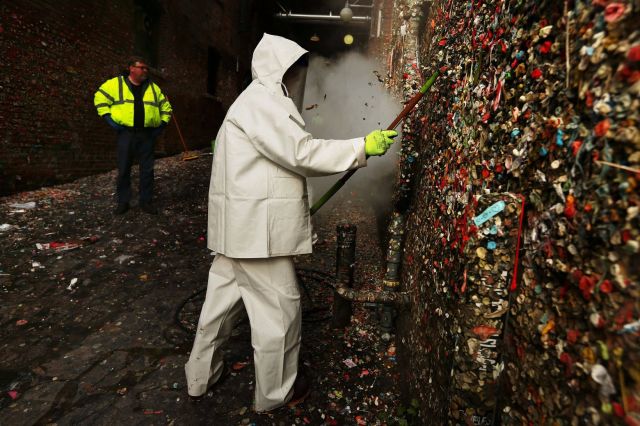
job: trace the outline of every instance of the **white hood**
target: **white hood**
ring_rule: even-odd
[[[252,78],[260,81],[264,86],[273,91],[280,87],[280,84],[285,73],[301,56],[307,53],[307,51],[291,40],[278,36],[265,33],[255,49],[252,60]]]

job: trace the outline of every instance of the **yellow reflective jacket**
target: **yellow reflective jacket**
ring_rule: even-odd
[[[99,117],[110,113],[113,121],[121,125],[129,127],[133,127],[134,123],[134,97],[125,80],[126,77],[121,75],[108,80],[100,86],[94,96],[94,104],[97,110]],[[161,122],[168,123],[171,117],[172,107],[160,89],[158,85],[151,81],[149,81],[144,91],[143,98],[145,115],[144,126],[154,128],[160,126]]]

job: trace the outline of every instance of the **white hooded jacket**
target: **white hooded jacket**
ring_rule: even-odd
[[[252,82],[231,106],[217,135],[212,167],[208,207],[208,248],[231,258],[261,258],[311,253],[312,249],[309,205],[305,177],[328,175],[366,166],[364,137],[347,140],[328,140],[314,139],[304,128],[304,122],[292,100],[284,95],[281,85],[283,75],[306,51],[294,42],[281,37],[265,34],[254,51],[252,62]]]

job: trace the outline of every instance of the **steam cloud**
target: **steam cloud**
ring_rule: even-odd
[[[332,60],[317,56],[311,56],[306,83],[302,114],[307,129],[315,138],[330,139],[345,139],[365,136],[371,131],[377,129],[385,129],[400,112],[401,106],[388,92],[378,80],[374,72],[380,64],[357,53],[349,53]],[[370,203],[378,213],[389,209],[394,181],[399,143],[395,143],[384,156],[369,158],[367,167],[360,169],[345,185],[339,192],[355,192]],[[338,180],[341,174],[327,177],[308,179],[310,200],[312,204],[324,194],[326,190]],[[337,195],[322,208],[327,208],[334,202]]]

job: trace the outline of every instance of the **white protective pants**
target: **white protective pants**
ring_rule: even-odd
[[[280,257],[257,259],[239,259],[217,254],[210,269],[206,296],[200,316],[195,339],[189,360],[185,367],[189,395],[196,396],[204,394],[209,386],[219,379],[223,371],[223,355],[220,348],[228,339],[244,304],[250,320],[256,379],[255,396],[255,411],[271,410],[283,405],[291,398],[293,386],[297,373],[300,344],[301,320],[300,296],[292,257]]]

